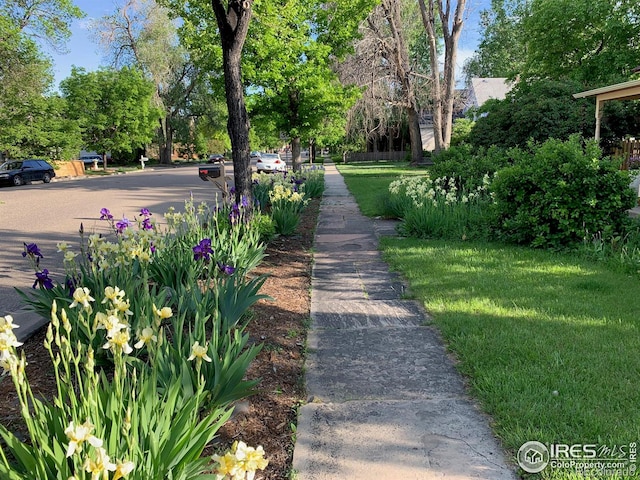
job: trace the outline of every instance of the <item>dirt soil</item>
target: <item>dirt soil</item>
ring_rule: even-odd
[[[310,299],[312,248],[320,201],[314,198],[308,204],[295,234],[288,237],[279,237],[270,242],[265,260],[258,268],[256,273],[270,275],[260,292],[273,298],[259,301],[252,310],[248,333],[253,340],[264,344],[262,351],[250,367],[247,378],[261,378],[258,387],[261,392],[237,404],[232,418],[219,432],[215,443],[206,453],[223,450],[239,439],[251,446],[262,445],[269,461],[267,469],[256,473],[255,480],[281,480],[290,478],[298,406],[304,401],[303,368],[307,329],[310,321]],[[56,391],[50,359],[43,346],[45,330],[41,329],[23,345],[28,362],[27,375],[35,395],[51,399]],[[19,406],[11,379],[5,377],[0,383],[0,423],[19,435],[23,429]]]

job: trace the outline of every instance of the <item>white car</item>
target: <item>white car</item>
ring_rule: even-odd
[[[287,166],[285,161],[281,159],[280,155],[277,153],[262,153],[260,158],[257,159],[256,164],[256,168],[258,173],[264,172],[266,173],[283,172],[287,172]]]

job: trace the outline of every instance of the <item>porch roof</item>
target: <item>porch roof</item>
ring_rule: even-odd
[[[640,80],[634,80],[625,82],[573,94],[574,99],[596,96],[596,117],[595,138],[600,139],[600,124],[602,116],[602,106],[605,101],[616,100],[629,100],[640,99]]]

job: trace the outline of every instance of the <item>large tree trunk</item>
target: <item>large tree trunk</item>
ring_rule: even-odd
[[[293,137],[291,140],[292,165],[294,172],[298,172],[301,167],[301,137]]]
[[[227,127],[231,142],[236,194],[236,201],[240,202],[244,195],[251,205],[251,178],[249,132],[249,121],[245,103],[241,72],[241,56],[251,17],[252,0],[229,0],[226,11],[221,0],[211,0],[220,32],[223,54],[223,66],[225,82],[226,97],[229,117]]]
[[[418,0],[420,7],[423,24],[427,33],[429,48],[432,80],[433,100],[433,127],[436,153],[449,147],[451,139],[453,116],[455,85],[455,64],[457,52],[457,45],[463,24],[463,16],[466,0],[457,0],[455,12],[452,22],[450,22],[450,4],[449,0],[443,5],[443,0],[437,0],[437,7],[439,15],[439,24],[441,28],[445,46],[444,59],[444,68],[441,76],[438,60],[436,29],[436,0],[427,0],[429,4],[425,4],[425,0]]]
[[[419,122],[419,115],[415,108],[408,108],[407,111],[408,116],[411,151],[412,164],[416,164],[422,160],[423,155],[422,144],[422,140]]]
[[[165,118],[160,121],[161,125],[160,130],[159,161],[160,164],[165,165],[170,165],[172,160],[172,150],[173,148],[172,143],[173,133],[173,129],[171,125],[170,119],[167,115]]]
[[[422,160],[422,142],[419,125],[419,121],[417,112],[418,108],[412,77],[412,70],[409,58],[407,45],[403,34],[400,7],[400,3],[395,0],[385,0],[380,4],[385,13],[393,39],[393,48],[388,52],[395,66],[396,75],[400,82],[403,92],[403,107],[408,116],[409,124],[411,147],[411,161],[414,165]]]

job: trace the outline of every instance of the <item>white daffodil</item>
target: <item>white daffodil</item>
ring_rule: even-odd
[[[74,291],[73,296],[74,300],[70,306],[70,308],[76,307],[77,305],[81,305],[85,308],[90,308],[90,302],[96,300],[90,296],[90,290],[86,287],[79,287]]]
[[[202,360],[209,362],[212,362],[212,360],[207,354],[207,345],[200,346],[197,340],[193,345],[191,350],[191,354],[187,361],[191,361],[195,359]]]
[[[157,337],[155,334],[153,328],[147,327],[142,330],[142,332],[138,334],[138,342],[133,346],[137,349],[141,349],[147,344],[151,342],[157,342]]]
[[[65,430],[65,434],[69,440],[69,443],[66,454],[67,458],[72,456],[76,452],[80,452],[82,448],[83,443],[87,442],[95,448],[100,448],[102,445],[102,440],[94,436],[93,432],[96,428],[88,421],[81,425],[75,426],[72,420],[69,425]]]
[[[7,315],[3,317],[0,317],[0,332],[10,331],[16,328],[19,328],[19,326],[13,323],[13,318],[11,315]]]
[[[112,472],[116,471],[116,464],[112,463],[104,448],[98,447],[100,448],[96,448],[96,453],[95,458],[87,458],[84,465],[85,471],[91,474],[91,480],[95,480],[108,479],[108,472]]]

